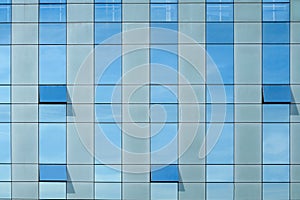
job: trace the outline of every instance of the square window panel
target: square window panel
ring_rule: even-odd
[[[151,43],[155,44],[176,44],[178,41],[178,34],[177,29],[178,31],[178,23],[165,23],[153,22],[149,25],[151,26],[151,31],[150,35]],[[173,45],[175,46],[177,45]]]
[[[11,165],[0,165],[0,181],[11,181]]]
[[[121,199],[121,183],[96,183],[95,186],[95,198],[98,199]]]
[[[96,87],[95,92],[95,102],[98,103],[120,103],[121,101],[121,87],[119,86],[101,85],[100,85]],[[123,94],[124,96],[124,93]]]
[[[11,183],[7,182],[0,182],[0,198],[7,199],[11,199]]]
[[[151,186],[151,200],[163,200],[178,199],[177,196],[179,194],[178,191],[178,184],[174,183],[152,183]]]
[[[207,91],[206,98],[206,103],[233,103],[234,101],[234,97],[233,93],[234,93],[233,89],[233,85],[220,85],[222,86],[216,85],[207,85],[206,88],[206,93]],[[224,94],[224,96],[220,95],[223,94]]]
[[[122,12],[121,4],[95,4],[95,21],[98,22],[120,22],[121,20],[121,10]]]
[[[62,4],[40,4],[40,22],[65,22],[66,20],[66,5]]]
[[[39,168],[39,177],[40,181],[48,182],[51,181],[59,182],[62,181],[66,182],[67,180],[67,169],[66,165],[40,165]]]
[[[150,110],[151,116],[151,122],[156,122],[160,123],[169,122],[177,122],[178,120],[178,105],[176,104],[151,104]]]
[[[292,96],[291,89],[289,85],[265,85],[263,88],[263,102],[266,103],[281,103],[279,104],[286,103],[291,103],[292,101]]]
[[[95,181],[98,182],[121,182],[121,166],[119,165],[110,165],[112,166],[106,165],[96,165],[95,168]]]
[[[266,43],[289,43],[289,34],[290,36],[289,29],[289,23],[263,23],[263,42]]]
[[[233,104],[207,104],[206,107],[206,122],[214,122],[212,123],[219,122],[232,122],[235,120],[233,119],[234,113],[234,108]]]
[[[169,165],[165,166],[153,165],[151,167],[151,181],[154,182],[177,182],[181,181],[178,179],[180,178],[178,169],[178,165]]]
[[[42,163],[51,163],[55,164],[60,163],[65,163],[66,161],[66,125],[64,124],[40,124],[39,127],[39,162]]]
[[[207,178],[207,182],[232,182],[233,180],[233,166],[231,165],[207,165],[207,170],[206,174]]]
[[[232,200],[234,195],[233,194],[234,188],[232,183],[208,183],[207,186],[207,199],[218,200],[222,199],[223,200]]]
[[[40,44],[65,44],[66,42],[66,24],[54,24],[48,23],[46,24],[40,24],[39,27],[39,40]]]
[[[207,23],[206,26],[206,34],[207,38],[206,42],[209,43],[233,43],[233,23]],[[225,50],[224,52],[226,52]],[[221,33],[223,34],[220,34]]]
[[[39,184],[39,198],[42,199],[66,199],[67,194],[66,189],[67,191],[66,183],[53,183],[45,182]]]
[[[206,17],[207,21],[233,21],[233,4],[206,4],[207,6],[207,12],[206,10],[207,15]]]
[[[158,86],[151,86],[151,103],[177,103],[177,87],[175,86],[162,85]]]
[[[152,4],[150,5],[151,13],[151,20],[152,22],[159,21],[157,22],[162,22],[167,21],[165,22],[172,21],[177,21],[177,4]]]
[[[266,200],[276,200],[289,199],[289,184],[287,183],[264,183],[263,186],[263,199]]]
[[[99,104],[95,106],[96,118],[97,122],[120,122],[121,118],[121,105],[119,104]]]
[[[66,105],[40,105],[39,108],[39,122],[65,122],[66,120]]]
[[[115,38],[110,40],[109,39],[109,43],[121,44],[121,32],[122,28],[121,23],[96,23],[95,26],[95,42],[96,44],[100,44],[104,42],[106,44],[104,41],[117,34],[119,34],[119,36],[112,37]]]
[[[40,86],[39,89],[39,102],[42,103],[51,103],[49,104],[58,103],[67,103],[67,90],[66,86],[53,86],[47,85],[49,86]]]
[[[263,168],[263,181],[266,182],[289,182],[289,172],[290,166],[288,165],[264,165]]]
[[[289,8],[289,3],[264,3],[263,6],[263,21],[289,21],[289,17],[290,13]],[[285,2],[282,0],[277,0],[283,2]],[[270,1],[272,0],[267,0]],[[274,2],[273,0],[272,2]]]
[[[289,122],[290,110],[290,105],[285,105],[280,104],[276,105],[264,105],[263,108],[263,122]]]
[[[121,49],[119,45],[105,45],[107,46],[111,46],[107,48],[109,49],[105,49],[107,56],[111,58],[112,57],[116,59],[111,62],[111,64],[108,60],[107,66],[103,66],[103,59],[98,56],[95,57],[95,61],[96,69],[95,80],[96,84],[116,84],[120,83],[121,79],[122,61],[121,57],[113,57],[117,55],[121,55]],[[104,69],[103,72],[99,70]]]

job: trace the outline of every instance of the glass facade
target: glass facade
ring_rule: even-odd
[[[0,0],[0,199],[60,199],[189,200],[203,199],[212,200],[277,200],[300,199],[300,11],[300,0]]]

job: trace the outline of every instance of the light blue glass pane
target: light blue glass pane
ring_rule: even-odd
[[[263,87],[263,94],[264,102],[269,103],[288,103],[292,102],[292,96],[290,86],[286,85],[268,85]]]
[[[225,89],[226,101],[214,102],[211,101],[211,99],[210,90],[215,91],[220,88],[219,84],[218,86],[210,85],[211,86],[207,86],[206,93],[207,91],[206,100],[207,98],[206,103],[232,103],[234,102],[234,98],[233,93],[234,89],[233,86],[226,85],[222,86]],[[218,94],[213,94],[216,95]]]
[[[121,90],[120,86],[106,86],[101,85],[96,87],[95,96],[95,103],[103,103],[120,102],[121,100]]]
[[[151,27],[164,29],[168,29],[176,31],[178,30],[178,23],[151,23]]]
[[[170,86],[166,86],[160,85],[162,86],[151,86],[151,103],[177,103],[177,91],[175,87]]]
[[[207,4],[207,21],[232,21],[233,19],[233,4]]]
[[[98,199],[121,199],[121,184],[119,183],[96,183],[95,186],[95,198]]]
[[[178,120],[177,115],[178,117],[178,105],[176,104],[171,105],[169,104],[152,104],[151,107],[151,122],[177,122]]]
[[[233,198],[233,184],[231,183],[208,183],[207,186],[207,199],[212,200],[232,200]]]
[[[10,22],[11,18],[11,6],[9,5],[0,5],[0,22]]]
[[[10,82],[10,47],[8,46],[0,46],[0,80],[0,84],[9,84]],[[1,35],[1,24],[0,26],[0,33]],[[0,36],[0,42],[2,37]]]
[[[42,44],[62,44],[66,43],[66,24],[40,24],[39,33],[39,42]]]
[[[9,24],[0,24],[0,44],[8,44],[12,43],[10,42],[11,38],[11,25]],[[4,48],[6,47],[2,47],[2,45],[0,48]],[[0,55],[1,57],[2,52]]]
[[[39,47],[39,53],[40,57],[39,64],[39,80],[40,84],[65,84],[66,82],[66,47],[64,46],[59,45],[51,46],[45,46],[43,45]]]
[[[0,165],[0,181],[11,181],[11,165]]]
[[[39,177],[40,181],[67,181],[67,169],[66,165],[40,165],[39,168]]]
[[[67,190],[66,183],[49,182],[39,183],[39,199],[66,199],[66,192]]]
[[[122,28],[121,27],[121,23],[96,23],[95,28],[95,43],[97,44],[101,43],[105,40],[116,34],[121,33]],[[121,37],[118,38],[120,39],[114,39],[115,42],[120,43],[121,43]]]
[[[231,23],[207,23],[206,25],[207,43],[233,43],[233,24]]]
[[[40,105],[39,108],[39,122],[65,122],[66,120],[66,105]]]
[[[62,4],[48,4],[42,5],[41,3],[40,8],[40,22],[65,22],[66,20],[66,5]]]
[[[60,103],[67,102],[67,90],[66,86],[40,86],[39,89],[39,102],[44,103]]]
[[[66,0],[40,0],[40,3],[66,3]]]
[[[103,165],[96,165],[95,168],[95,181],[98,182],[121,182],[121,167],[119,166],[112,166],[114,167]],[[115,169],[118,168],[119,168],[119,170]]]
[[[263,168],[263,181],[270,182],[289,182],[289,165],[264,165]]]
[[[231,165],[208,165],[207,168],[207,181],[210,182],[232,182],[233,180],[233,166]]]
[[[11,161],[11,149],[10,130],[10,124],[0,124],[0,163],[10,163]]]
[[[119,148],[121,148],[122,144],[121,140],[122,138],[121,129],[121,124],[98,124],[98,126],[101,130],[102,132],[111,143],[113,145]],[[96,136],[96,144],[97,142],[97,134]]]
[[[156,28],[151,30],[150,39],[151,39],[151,43],[164,44],[174,44],[178,43],[178,33],[173,31],[178,31],[178,23],[151,23],[151,28]],[[163,30],[165,29],[167,29],[168,30]],[[160,30],[161,28],[162,30]]]
[[[121,4],[96,4],[95,7],[95,21],[102,22],[120,22],[121,20],[121,13],[122,7],[121,9]]]
[[[263,200],[278,200],[289,199],[289,184],[287,183],[266,183],[264,184],[263,185]]]
[[[178,69],[178,55],[175,54],[162,49],[159,49],[159,47],[155,48],[151,48],[150,52],[151,56],[151,64],[156,64],[165,65],[165,66],[173,69],[176,70]]]
[[[225,104],[226,108],[225,122],[233,122],[233,118],[234,108],[232,104],[227,104],[226,106]],[[223,122],[221,121],[212,121],[211,116],[211,110],[213,107],[214,105],[217,109],[218,107],[218,105],[217,104],[211,105],[213,104],[207,104],[206,107],[207,114],[206,117],[206,121],[209,122]],[[216,115],[220,114],[220,115],[223,113],[213,113]],[[221,119],[221,117],[216,117],[216,119]],[[224,105],[219,105],[223,107]]]
[[[234,67],[233,60],[233,53],[234,55],[233,45],[207,45],[207,51],[212,60],[215,64],[219,71],[224,83],[227,84],[232,84],[233,82],[233,71]],[[213,84],[214,82],[215,81],[209,79],[207,80],[209,84]],[[207,68],[208,74],[210,70],[214,70],[209,68],[208,69]],[[206,66],[209,67],[213,65],[211,65]]]
[[[289,43],[289,24],[287,23],[263,23],[263,42],[266,43]]]
[[[282,104],[280,105],[264,105],[263,108],[263,121],[266,122],[289,122],[289,118],[290,114],[289,107],[291,105],[285,104],[287,105],[282,105]]]
[[[106,104],[102,105],[97,105],[95,106],[96,112],[96,118],[97,122],[119,122],[121,118],[121,106],[116,104]]]
[[[178,2],[178,0],[150,0],[151,3],[174,3]]]
[[[0,3],[3,4],[7,3],[11,3],[11,0],[0,0]]]
[[[229,164],[233,163],[233,145],[234,147],[233,138],[233,125],[231,124],[224,124],[224,126],[221,134],[216,144],[213,148],[211,152],[210,151],[207,157],[207,163],[210,164]],[[209,126],[207,129],[208,130]]]
[[[151,168],[151,181],[154,182],[176,182],[180,181],[179,178],[179,176],[178,165],[174,165],[162,166],[158,166],[152,165]]]
[[[151,186],[151,200],[173,200],[178,199],[179,193],[178,191],[180,191],[178,187],[181,187],[176,183],[152,183]]]
[[[121,57],[119,57],[110,64],[101,75],[99,80],[97,78],[99,78],[99,77],[95,76],[96,80],[96,84],[114,84],[121,83],[121,74],[122,64]],[[101,58],[95,58],[96,60],[96,68],[99,61],[99,63],[101,62]],[[114,50],[118,51],[121,49],[117,48]],[[118,52],[119,55],[121,55],[121,52]]]
[[[10,103],[10,87],[8,86],[0,86],[0,103]]]
[[[289,163],[289,125],[288,123],[286,124],[264,124],[263,127],[263,161],[265,164],[280,163],[280,164]]]
[[[206,0],[206,2],[211,3],[209,2],[218,3],[222,3],[229,2],[233,2],[233,0]]]
[[[121,3],[121,0],[95,0],[95,3]]]
[[[267,3],[269,4],[263,4],[263,21],[289,21],[289,14],[290,16],[289,8],[289,4],[285,3],[285,4],[280,3],[272,4]],[[284,0],[280,0],[278,1],[284,2]],[[286,0],[288,1],[290,0]]]
[[[11,197],[11,183],[5,182],[1,183],[0,181],[0,198],[6,199],[10,199]]]
[[[0,122],[10,122],[10,105],[8,104],[0,104]]]
[[[289,84],[290,73],[289,62],[289,46],[287,45],[264,45],[263,48],[263,83],[266,84]]]
[[[66,161],[66,125],[64,124],[40,124],[39,129],[39,159],[40,163],[65,163]]]
[[[177,21],[177,4],[151,4],[151,21]]]
[[[167,145],[174,140],[177,141],[177,124],[164,124],[163,126],[160,124],[153,124],[151,127],[151,136],[152,134],[151,141],[151,152],[154,152],[159,150],[163,148]],[[177,153],[177,146],[175,150],[174,148],[174,153],[178,154]],[[161,127],[161,129],[157,128],[160,127]]]
[[[269,2],[267,3],[271,2],[273,3],[276,2],[290,2],[290,0],[263,0],[263,2]]]

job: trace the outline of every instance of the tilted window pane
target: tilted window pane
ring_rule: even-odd
[[[67,90],[66,86],[40,86],[39,89],[39,102],[42,103],[66,103],[67,101]]]
[[[151,181],[154,182],[176,182],[180,181],[179,178],[179,176],[178,165],[159,166],[154,165],[152,165],[151,168]]]
[[[67,169],[66,165],[40,165],[39,168],[39,177],[40,181],[58,181],[56,182],[63,181],[67,181]]]
[[[263,99],[264,103],[291,103],[292,101],[292,96],[291,89],[289,85],[265,85],[263,88]]]

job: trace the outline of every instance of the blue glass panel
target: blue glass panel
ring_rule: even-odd
[[[96,118],[97,122],[119,122],[121,119],[121,105],[115,104],[105,104],[101,105],[97,105],[95,106],[96,112]]]
[[[121,0],[95,0],[95,3],[121,3]]]
[[[40,181],[67,181],[67,169],[66,165],[40,165],[39,168],[39,177]]]
[[[11,165],[0,165],[0,181],[11,181]]]
[[[11,18],[11,5],[0,5],[0,22],[10,22]]]
[[[207,4],[207,21],[233,21],[233,4]]]
[[[263,181],[270,182],[289,182],[289,165],[264,165],[263,168]]]
[[[176,87],[169,86],[165,86],[161,85],[162,86],[151,86],[151,103],[177,103],[177,92]]]
[[[95,102],[98,103],[120,103],[121,101],[121,87],[119,86],[113,86],[101,85],[96,87],[95,96]]]
[[[263,95],[264,103],[291,103],[292,101],[292,96],[290,86],[286,85],[267,85],[263,87]]]
[[[66,105],[40,105],[39,108],[39,122],[65,122],[66,120]]]
[[[208,165],[207,168],[207,173],[206,171],[207,177],[207,181],[210,182],[232,182],[233,180],[233,166],[231,165]]]
[[[98,44],[102,43],[105,40],[116,34],[121,33],[122,28],[121,27],[121,23],[96,23],[95,28],[95,43]],[[119,44],[121,43],[121,37],[117,38],[119,39],[114,39],[114,43],[115,42]]]
[[[39,102],[44,103],[66,103],[67,101],[67,90],[66,86],[40,86],[39,89]]]
[[[207,186],[207,199],[212,200],[230,200],[234,199],[233,194],[233,184],[231,183],[208,183]]]
[[[208,55],[209,55],[219,71],[222,78],[224,84],[233,84],[233,77],[234,63],[233,58],[234,50],[233,45],[207,45],[207,49]],[[207,81],[209,85],[210,84],[218,83],[220,82],[214,82],[214,79],[209,79],[209,76]],[[208,68],[212,66],[213,65],[208,65],[207,68],[207,73],[214,69],[212,69]]]
[[[271,3],[278,2],[290,2],[290,0],[263,0],[263,2],[269,2],[267,3],[273,2]]]
[[[40,124],[39,129],[39,159],[40,163],[65,163],[66,161],[66,124]]]
[[[206,27],[207,43],[233,43],[233,23],[208,23],[207,22]]]
[[[0,44],[8,44],[12,43],[10,42],[11,38],[11,25],[9,24],[0,24]],[[4,48],[5,47],[0,47],[0,48]],[[0,57],[2,53],[3,52],[1,52]],[[1,78],[0,81],[1,83]]]
[[[120,22],[121,20],[121,13],[122,7],[121,9],[121,4],[96,4],[95,7],[95,21],[100,22]]]
[[[10,47],[8,46],[0,46],[0,80],[0,84],[10,84]],[[1,40],[1,24],[0,26],[0,42]]]
[[[0,0],[1,5],[2,4],[11,3],[11,0]]]
[[[233,103],[234,101],[234,95],[233,97],[234,90],[233,86],[229,85],[220,86],[218,85],[219,86],[214,85],[210,85],[205,88],[207,88],[206,91],[207,93],[206,98],[206,102],[209,103]],[[218,91],[220,88],[221,90],[223,86],[225,90],[226,100],[224,101],[212,102],[211,97],[210,90],[213,91]],[[219,100],[223,99],[222,97],[216,98],[216,96],[214,97],[217,99],[221,99]],[[213,95],[219,95],[214,93]]]
[[[51,46],[41,45],[39,48],[39,53],[40,57],[39,62],[39,83],[42,84],[65,84],[66,82],[66,46],[56,45]]]
[[[12,189],[11,185],[11,182],[0,182],[0,197],[4,199],[11,199],[11,187]]]
[[[0,122],[10,122],[10,105],[8,104],[0,104]]]
[[[288,164],[289,162],[289,125],[288,123],[284,124],[280,124],[278,123],[276,124],[264,124],[263,127],[263,162],[266,164]]]
[[[263,21],[289,21],[289,14],[290,16],[289,8],[289,4],[275,3],[277,4],[271,4],[267,3],[269,4],[263,4]]]
[[[289,84],[290,69],[289,68],[289,45],[263,45],[263,83],[266,84]]]
[[[178,105],[176,104],[152,104],[151,107],[151,122],[177,122],[178,120],[177,115],[178,117]]]
[[[121,140],[121,135],[122,137],[121,130],[121,124],[98,124],[98,126],[101,130],[102,132],[107,138],[111,143],[112,144],[117,147],[121,148],[122,143]],[[96,142],[97,144],[97,139]]]
[[[165,66],[177,71],[178,67],[178,55],[175,54],[163,49],[159,49],[159,46],[155,47],[157,48],[151,48],[150,52],[151,56],[151,64],[156,64],[165,65]],[[167,46],[166,48],[168,48]],[[170,48],[172,48],[171,46]]]
[[[151,181],[154,182],[178,182],[179,180],[179,176],[178,165],[169,165],[164,167],[162,166],[158,166],[152,165],[151,168]]]
[[[121,83],[121,77],[122,61],[121,57],[120,57],[115,60],[108,66],[100,77],[100,80],[97,79],[97,73],[95,78],[96,84],[116,84]],[[121,49],[118,47],[114,49],[116,52],[114,54],[118,53],[118,55],[121,55]],[[96,62],[96,68],[98,63],[101,63],[101,58],[97,58],[97,57],[95,58]]]
[[[150,40],[152,44],[176,44],[178,41],[178,23],[151,23],[151,27]]]
[[[233,162],[233,145],[234,147],[233,140],[234,142],[233,133],[233,124],[224,124],[224,126],[221,134],[216,144],[213,148],[211,152],[210,151],[207,157],[207,163],[210,164],[232,164]],[[209,126],[207,129],[208,130]]]
[[[0,103],[10,103],[10,87],[8,86],[0,86]]]
[[[40,22],[65,22],[66,20],[66,5],[62,4],[43,4],[45,5],[40,5]]]
[[[119,166],[114,166],[112,167],[104,165],[96,165],[95,168],[95,181],[98,182],[121,182],[121,167]],[[118,170],[115,168],[119,168]]]
[[[0,127],[0,163],[10,163],[11,161],[11,149],[10,132],[10,124],[2,124],[1,122]]]
[[[40,3],[66,3],[66,0],[40,0]]]
[[[177,21],[177,4],[151,4],[151,21],[158,21],[162,22],[167,21]]]
[[[179,1],[177,0],[150,0],[151,3],[176,3]]]
[[[207,111],[206,120],[208,122],[223,122],[221,121],[212,121],[211,116],[211,110],[213,106],[217,109],[218,109],[218,106],[226,106],[226,109],[225,122],[233,122],[234,118],[233,117],[234,111],[233,104],[226,104],[228,105],[220,104],[207,104],[206,107],[206,113]],[[215,111],[214,115],[218,115],[220,114],[222,116],[222,113],[217,112],[217,114]],[[216,119],[221,119],[223,118],[219,116],[220,117],[216,117]]]
[[[263,42],[266,43],[289,43],[289,23],[263,23]]]
[[[289,109],[289,105],[264,105],[263,108],[263,121],[266,122],[289,122],[289,118],[290,114]]]
[[[292,199],[290,198],[289,197],[290,190],[289,187],[289,183],[264,183],[263,186],[263,199],[266,200],[275,200]]]
[[[50,24],[46,23],[48,24],[40,24],[39,33],[39,42],[42,44],[62,44],[66,43],[66,24]]]

